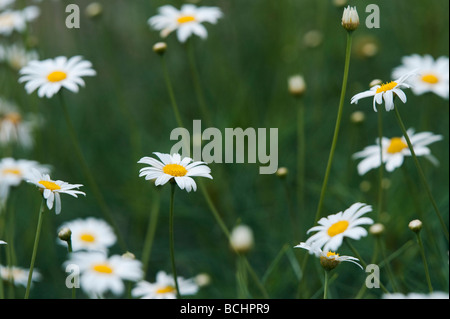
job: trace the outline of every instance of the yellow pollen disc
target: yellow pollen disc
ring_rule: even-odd
[[[66,73],[62,71],[55,71],[51,73],[47,76],[47,79],[51,82],[59,82],[67,78],[67,73]]]
[[[339,257],[339,254],[329,251],[327,254],[327,258],[328,257],[334,256]]]
[[[344,232],[348,227],[349,226],[349,222],[344,220],[335,223],[329,227],[327,232],[330,237],[333,237],[339,234]]]
[[[166,164],[168,165],[164,166],[163,171],[165,173],[172,176],[177,177],[185,176],[187,173],[187,172],[186,168],[178,164]]]
[[[88,233],[85,233],[80,235],[80,238],[82,241],[91,243],[95,241],[95,237],[92,235]]]
[[[50,181],[39,181],[39,184],[43,185],[46,189],[48,189],[52,191],[61,189],[61,187],[55,183]]]
[[[162,294],[171,293],[175,292],[175,288],[171,286],[165,286],[167,287],[160,288],[156,290],[157,295],[158,294]]]
[[[6,114],[3,119],[3,120],[8,121],[15,125],[21,122],[22,118],[20,114],[16,112],[13,112]]]
[[[377,94],[379,93],[386,92],[395,88],[395,87],[399,84],[394,81],[392,81],[392,82],[384,84],[379,87],[376,92]]]
[[[392,138],[389,146],[387,150],[388,153],[393,154],[401,152],[404,149],[408,147],[408,146],[401,138],[395,137],[396,138]]]
[[[195,21],[196,20],[194,16],[182,16],[177,19],[177,22],[181,24]]]
[[[7,174],[17,175],[21,175],[21,171],[17,169],[5,169],[1,172],[6,175]]]
[[[93,266],[93,270],[95,270],[97,272],[108,274],[109,274],[113,273],[113,269],[108,265],[106,264],[98,264]]]
[[[437,84],[439,81],[438,77],[434,76],[436,75],[430,74],[425,74],[427,75],[423,75],[421,79],[423,80],[421,81],[431,84]]]

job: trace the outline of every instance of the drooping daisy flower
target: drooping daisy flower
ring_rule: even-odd
[[[10,188],[18,186],[23,180],[27,180],[31,175],[32,169],[45,173],[49,171],[48,167],[42,165],[35,161],[26,160],[22,159],[16,160],[12,158],[4,158],[0,160],[0,203],[3,203],[8,197]]]
[[[178,39],[181,42],[185,42],[190,36],[194,34],[204,39],[207,39],[207,31],[202,23],[207,22],[214,24],[217,23],[217,20],[222,17],[222,13],[220,9],[216,7],[197,7],[191,4],[184,4],[179,11],[174,7],[170,5],[165,5],[159,8],[159,14],[149,19],[148,23],[153,29],[161,31],[161,35],[164,39],[171,33],[176,30]]]
[[[141,280],[143,276],[142,265],[140,261],[127,257],[116,255],[108,257],[102,252],[79,252],[71,253],[70,258],[64,265],[78,265],[80,272],[80,286],[83,291],[92,298],[103,298],[106,293],[110,292],[117,296],[124,294],[125,288],[124,280],[136,282]]]
[[[394,109],[394,97],[398,96],[403,103],[406,103],[407,99],[406,94],[401,90],[404,88],[408,88],[411,86],[405,81],[414,74],[413,73],[405,74],[396,80],[385,84],[379,85],[374,85],[370,90],[354,95],[351,99],[351,104],[357,104],[360,99],[373,96],[373,107],[375,112],[378,112],[376,104],[382,104],[384,99],[385,107],[386,111],[390,111]]]
[[[319,226],[312,227],[307,233],[313,232],[317,232],[306,240],[306,245],[322,248],[325,251],[336,251],[342,244],[344,237],[346,237],[357,240],[368,234],[367,230],[360,226],[365,224],[367,225],[375,223],[371,218],[360,216],[372,211],[372,206],[362,203],[356,203],[343,212],[341,212],[321,218],[318,222]]]
[[[68,194],[74,197],[78,197],[77,194],[86,195],[84,192],[74,189],[83,186],[82,184],[70,184],[66,182],[59,180],[52,180],[48,174],[44,174],[34,169],[32,169],[29,179],[26,181],[38,186],[42,190],[44,199],[46,199],[46,202],[48,209],[52,209],[55,202],[55,211],[58,215],[61,211],[61,201],[60,194]]]
[[[32,148],[33,144],[32,132],[40,123],[39,118],[31,114],[27,114],[23,115],[15,105],[1,98],[0,99],[0,146],[14,143],[26,149]]]
[[[65,88],[75,93],[79,92],[79,86],[85,86],[85,83],[82,77],[87,76],[96,76],[96,71],[92,67],[91,62],[83,60],[81,56],[75,56],[69,59],[63,56],[60,56],[53,59],[48,59],[41,61],[31,61],[23,68],[18,72],[22,75],[19,79],[20,83],[26,82],[25,87],[28,94],[30,94],[38,88],[38,97],[44,97],[51,98],[54,94],[58,93],[61,88]]]
[[[136,286],[132,291],[132,297],[138,297],[142,299],[176,299],[176,292],[174,280],[172,275],[168,275],[163,271],[159,271],[156,275],[156,283],[150,283],[146,281],[142,281],[138,282]],[[180,295],[193,295],[197,293],[199,288],[194,279],[185,279],[182,277],[178,277],[177,279],[180,291]]]
[[[435,60],[432,56],[428,54],[423,56],[414,53],[413,55],[402,57],[402,64],[394,69],[392,73],[393,78],[396,78],[404,74],[414,71],[417,75],[410,78],[408,82],[411,86],[412,92],[417,95],[421,95],[427,92],[432,92],[443,98],[448,99],[449,97],[449,58],[445,56],[442,56]]]
[[[103,220],[92,217],[89,217],[85,219],[78,219],[64,223],[61,227],[70,229],[71,233],[71,242],[73,251],[83,250],[107,252],[108,248],[115,244],[117,239],[111,226]],[[66,243],[60,239],[59,243],[64,244]]]
[[[14,266],[10,268],[2,265],[0,265],[0,277],[5,281],[12,282],[16,285],[19,285],[25,287],[27,286],[28,279],[29,273],[29,269]],[[31,285],[34,282],[42,280],[42,275],[38,270],[34,269],[32,276],[32,280]]]
[[[351,256],[339,256],[339,254],[329,251],[323,251],[318,247],[309,245],[303,242],[298,245],[294,246],[294,248],[302,248],[308,250],[312,254],[319,258],[322,266],[325,270],[331,270],[338,266],[342,262],[351,262],[357,265],[362,269],[364,268],[358,263],[359,259]]]
[[[391,172],[402,165],[405,157],[407,156],[411,156],[411,152],[404,137],[394,137],[390,139],[383,136],[381,145],[382,147],[382,157],[387,171]],[[410,128],[407,132],[414,149],[416,156],[424,156],[437,165],[437,160],[432,156],[430,150],[427,146],[432,143],[442,140],[443,136],[434,134],[430,132],[423,132],[414,134],[414,129]],[[381,165],[379,140],[377,138],[375,145],[368,146],[363,150],[354,154],[353,159],[364,159],[358,164],[357,168],[359,175],[363,175],[372,169],[377,168]]]
[[[148,167],[142,168],[139,175],[140,177],[145,176],[145,180],[155,180],[155,186],[163,185],[170,181],[175,181],[180,188],[185,189],[188,193],[192,190],[196,191],[197,187],[196,182],[191,178],[196,176],[209,178],[212,179],[210,168],[203,162],[198,161],[194,162],[191,158],[187,157],[181,158],[180,154],[174,154],[172,155],[155,152],[154,154],[158,156],[161,162],[151,157],[144,157],[139,160],[138,163],[147,164],[152,167]]]

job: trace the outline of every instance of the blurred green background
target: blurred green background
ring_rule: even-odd
[[[266,274],[264,285],[270,298],[320,298],[323,273],[315,258],[309,258],[308,267],[301,272],[306,281],[300,290],[297,269],[307,251],[291,247],[308,238],[306,232],[313,224],[334,129],[340,95],[347,32],[340,25],[343,9],[329,0],[202,0],[194,3],[221,7],[225,16],[215,25],[207,24],[208,39],[191,38],[206,102],[216,128],[279,128],[279,166],[288,167],[289,173],[284,181],[275,175],[259,175],[259,164],[210,164],[214,180],[203,181],[213,201],[229,229],[240,223],[248,224],[254,231],[255,245],[246,257],[260,279]],[[185,1],[117,0],[98,1],[103,7],[102,15],[89,18],[84,12],[90,1],[46,1],[40,2],[41,16],[32,24],[28,35],[38,51],[41,59],[79,55],[92,62],[98,76],[86,79],[86,86],[77,94],[64,92],[85,157],[126,243],[126,249],[141,259],[150,213],[157,196],[161,196],[160,211],[146,280],[153,281],[158,270],[170,271],[169,244],[169,186],[158,188],[138,176],[138,160],[155,152],[169,153],[173,143],[169,137],[176,124],[163,76],[160,57],[152,51],[152,46],[161,40],[158,32],[150,29],[146,21],[165,3],[180,7]],[[378,30],[365,28],[366,6],[374,1],[358,0],[347,3],[357,7],[362,25],[355,31],[344,115],[322,215],[336,214],[358,201],[377,206],[377,169],[358,177],[352,154],[375,142],[377,135],[377,116],[369,99],[350,106],[350,97],[366,89],[374,78],[389,82],[392,69],[401,64],[401,57],[415,53],[448,56],[449,2],[444,0],[375,1],[381,10],[381,26]],[[66,249],[56,244],[58,227],[65,221],[88,216],[104,218],[75,155],[58,99],[39,99],[36,94],[28,95],[11,72],[6,90],[2,88],[1,96],[13,100],[26,112],[39,113],[46,121],[36,136],[36,146],[31,153],[17,148],[14,157],[31,159],[53,166],[52,178],[82,184],[87,196],[79,199],[63,196],[61,215],[46,214],[35,267],[43,274],[44,280],[33,287],[30,298],[70,298],[70,290],[64,286],[65,274],[62,264],[66,259]],[[386,228],[383,239],[387,255],[396,254],[391,265],[401,292],[427,292],[422,263],[413,233],[406,226],[422,209],[426,226],[423,237],[435,290],[448,291],[448,246],[416,171],[412,159],[408,158],[404,165],[420,196],[413,197],[407,186],[402,168],[385,175],[390,184],[385,193],[386,207],[379,220]],[[177,190],[175,206],[175,247],[178,276],[189,277],[206,272],[211,278],[211,285],[202,288],[194,298],[237,298],[236,258],[200,191],[189,193]],[[406,126],[443,135],[445,140],[430,146],[441,165],[437,168],[421,160],[435,197],[447,223],[449,207],[448,176],[448,101],[431,94],[416,96],[407,91],[408,103],[398,105]],[[14,193],[11,201],[14,212],[14,244],[18,266],[29,267],[41,197],[32,185],[22,184]],[[172,34],[166,40],[168,47],[165,57],[184,122],[191,132],[193,119],[202,119],[192,79],[186,47]],[[344,264],[337,269],[330,285],[330,298],[354,298],[368,275],[353,265]],[[306,155],[305,198],[300,204],[296,199],[297,179],[297,111],[300,102],[305,106]],[[287,90],[287,78],[295,74],[303,74],[308,88],[301,100],[292,97]],[[65,28],[66,4],[77,3],[81,10],[81,26],[78,30]],[[370,235],[353,244],[367,261],[372,257],[375,239]],[[384,113],[384,137],[401,136],[393,113]],[[248,279],[251,297],[259,298],[263,296],[250,275]],[[365,113],[365,122],[353,123],[350,116],[355,110]],[[301,222],[294,230],[289,214],[290,204]],[[366,291],[365,298],[380,298],[381,290],[374,289]],[[117,243],[109,253],[122,254],[126,250]],[[17,288],[14,296],[21,298],[25,289]],[[339,254],[353,255],[344,245]],[[380,279],[391,289],[384,271]],[[371,188],[360,188],[362,181]]]

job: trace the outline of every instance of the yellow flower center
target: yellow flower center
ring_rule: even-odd
[[[431,84],[437,84],[439,82],[439,78],[437,77],[433,74],[426,74],[421,77],[422,81]]]
[[[348,227],[349,226],[349,222],[344,220],[335,223],[329,227],[327,232],[330,237],[333,237],[339,234],[344,232]]]
[[[381,85],[377,90],[376,93],[383,93],[393,89],[399,84],[394,81]]]
[[[180,24],[182,24],[195,21],[196,20],[194,16],[182,16],[178,18],[177,21]]]
[[[6,114],[3,118],[4,121],[8,121],[12,123],[14,125],[16,125],[21,122],[22,118],[20,114],[16,112],[13,112]]]
[[[55,72],[51,72],[47,77],[47,79],[51,82],[56,83],[54,82],[59,82],[67,78],[67,73],[66,73],[62,71],[53,71]]]
[[[91,243],[95,241],[95,237],[91,234],[87,233],[84,233],[80,235],[80,238],[82,241]]]
[[[97,264],[92,267],[94,271],[101,273],[108,274],[114,273],[113,272],[113,270],[109,265],[105,264]]]
[[[41,180],[41,181],[37,182],[45,187],[45,188],[50,190],[53,191],[61,189],[61,187],[55,183],[50,181],[45,181]]]
[[[395,137],[396,138],[392,138],[389,146],[387,150],[388,153],[393,154],[401,152],[404,149],[408,147],[408,146],[401,138]]]
[[[168,165],[164,166],[163,171],[164,173],[172,176],[177,177],[185,176],[187,173],[187,172],[186,168],[178,164],[166,164]]]
[[[326,256],[329,257],[334,256],[339,257],[339,254],[329,251]]]
[[[11,169],[6,169],[2,170],[2,172],[5,176],[7,174],[16,175],[21,175],[21,171],[19,169],[15,169],[9,168]]]
[[[157,289],[156,292],[158,294],[174,293],[175,292],[175,288],[174,287],[169,285],[170,286],[168,286],[161,288]]]

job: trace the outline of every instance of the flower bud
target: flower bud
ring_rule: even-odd
[[[378,236],[382,234],[383,233],[385,229],[384,225],[380,223],[375,223],[377,224],[373,224],[369,229],[370,234],[375,235],[373,236]]]
[[[344,9],[342,20],[342,25],[346,30],[350,32],[356,30],[358,27],[360,22],[359,21],[359,17],[357,12],[356,7],[352,7],[348,6],[348,7]]]
[[[417,219],[412,221],[411,221],[408,226],[412,231],[417,233],[421,230],[423,225],[421,221]]]
[[[103,8],[101,4],[97,2],[92,2],[87,6],[85,10],[86,14],[89,18],[94,18],[99,16],[102,14]]]
[[[164,42],[159,42],[155,44],[154,43],[153,50],[154,52],[160,55],[162,55],[166,52],[167,48],[167,44]]]
[[[306,90],[306,84],[304,79],[303,76],[299,75],[295,75],[295,76],[290,77],[288,81],[289,91],[292,95],[296,96],[300,96],[303,95]]]
[[[239,225],[234,228],[231,233],[230,240],[230,244],[231,246],[236,252],[241,253],[247,253],[252,248],[254,243],[253,232],[248,226],[244,225]]]
[[[58,233],[58,238],[62,240],[68,242],[71,240],[71,236],[72,232],[71,231],[68,227],[63,227]]]
[[[281,167],[276,171],[276,175],[281,178],[285,178],[288,174],[288,169],[285,167]]]

